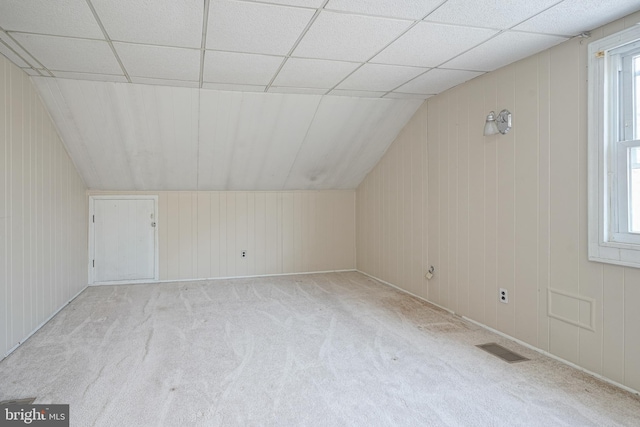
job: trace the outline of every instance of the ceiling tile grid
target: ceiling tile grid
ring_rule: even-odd
[[[234,90],[308,94],[343,94],[349,92],[351,96],[424,98],[425,92],[405,92],[418,85],[409,83],[427,69],[435,68],[451,74],[450,81],[456,81],[460,71],[488,72],[559,43],[578,34],[640,9],[637,0],[602,1],[598,0],[515,0],[507,2],[481,2],[470,0],[165,0],[144,1],[113,0],[4,0],[0,2],[0,53],[30,74],[64,78]],[[415,75],[405,67],[419,67],[423,71]],[[382,68],[380,64],[396,68]]]
[[[639,0],[523,0],[482,2],[471,0],[0,0],[0,53],[31,76],[73,160],[90,189],[119,190],[271,190],[355,188],[383,154],[423,100],[476,77],[543,50],[640,9]]]

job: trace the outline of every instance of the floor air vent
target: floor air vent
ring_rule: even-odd
[[[10,400],[0,401],[0,406],[19,405],[29,405],[33,403],[34,402],[36,398],[34,396],[33,398],[29,398],[17,399]]]
[[[496,356],[509,363],[522,362],[520,361],[525,361],[530,360],[520,355],[509,350],[502,346],[495,343],[489,343],[476,346],[480,348],[495,356]]]

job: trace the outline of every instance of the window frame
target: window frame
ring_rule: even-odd
[[[640,41],[640,24],[590,43],[588,47],[589,60],[588,107],[588,240],[588,255],[590,260],[601,262],[640,268],[640,234],[629,232],[628,181],[628,172],[630,165],[627,155],[628,146],[637,146],[640,141],[618,141],[618,135],[621,131],[619,116],[619,106],[620,98],[610,89],[617,86],[619,64],[615,51],[623,47]],[[627,195],[626,200],[620,196],[625,190]],[[624,168],[624,175],[619,171]]]

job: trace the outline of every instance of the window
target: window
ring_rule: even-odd
[[[589,259],[640,268],[640,26],[637,25],[627,30],[593,42],[589,46]]]

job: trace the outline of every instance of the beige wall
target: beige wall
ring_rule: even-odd
[[[61,142],[51,121],[27,75],[0,55],[0,358],[26,338],[45,321],[85,287],[87,282],[86,258],[87,226],[85,187]]]
[[[166,280],[229,277],[355,269],[355,191],[344,191],[244,192],[196,192],[182,191],[137,193],[158,195],[158,227],[160,280]],[[90,192],[89,194],[116,194],[112,192]],[[247,258],[241,258],[241,250],[247,250]]]
[[[626,268],[587,261],[587,42],[632,25],[640,20],[640,12],[593,32],[591,40],[575,39],[467,83],[427,100],[357,191],[357,263],[358,269],[619,383],[640,391],[640,269]],[[482,137],[485,115],[507,107],[513,114],[514,129],[505,136]],[[498,288],[508,289],[509,304],[498,303]],[[429,265],[435,265],[436,275],[430,282],[422,278]]]

